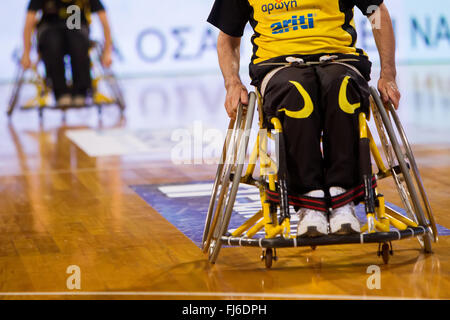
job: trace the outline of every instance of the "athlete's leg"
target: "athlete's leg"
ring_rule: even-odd
[[[325,187],[328,188],[337,186],[345,189],[349,189],[354,187],[360,183],[360,178],[358,161],[359,157],[359,113],[362,111],[367,111],[369,100],[368,83],[363,79],[353,70],[345,66],[332,64],[326,66],[317,68],[317,72],[321,83],[321,93],[324,121],[323,141],[324,155],[325,179]]]
[[[322,153],[320,145],[322,122],[318,103],[319,99],[318,91],[319,87],[314,68],[289,67],[281,70],[269,81],[264,94],[264,112],[269,121],[272,116],[277,116],[282,123],[285,138],[288,181],[289,193],[303,196],[307,204],[298,211],[299,217],[299,223],[297,231],[297,236],[311,237],[324,235],[328,233],[328,227],[327,214],[317,209],[318,204],[324,204],[323,177]]]
[[[359,152],[359,112],[367,111],[369,100],[368,84],[357,72],[345,66],[332,64],[316,68],[321,85],[321,92],[324,122],[323,140],[324,166],[325,175],[324,182],[325,190],[330,192],[331,197],[336,197],[344,193],[348,190],[357,187],[360,183]],[[332,233],[346,233],[359,231],[359,223],[355,216],[353,202],[343,207],[333,210],[330,219],[330,226]]]
[[[91,82],[89,48],[89,32],[87,26],[82,26],[81,30],[65,30],[67,50],[71,58],[71,62],[73,81],[73,92],[74,96],[86,97],[92,84]]]
[[[63,29],[58,25],[43,25],[39,27],[38,34],[39,51],[45,65],[47,77],[49,77],[51,81],[55,97],[58,100],[61,96],[69,94],[69,90],[67,86],[65,75],[64,52],[64,40]]]
[[[264,111],[267,119],[277,116],[282,123],[285,137],[288,180],[288,187],[291,193],[304,194],[314,190],[321,190],[323,186],[323,176],[322,155],[320,146],[321,130],[321,117],[318,105],[318,83],[314,69],[310,67],[305,68],[289,67],[282,70],[275,74],[268,84],[264,96]]]

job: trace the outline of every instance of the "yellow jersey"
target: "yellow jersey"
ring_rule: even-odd
[[[366,55],[364,51],[356,47],[357,34],[354,21],[354,7],[358,7],[366,16],[372,14],[384,0],[249,0],[216,0],[208,19],[209,22],[227,34],[234,37],[241,37],[247,22],[251,25],[254,31],[252,38],[253,50],[252,64],[256,64],[279,56],[295,55],[336,54]]]

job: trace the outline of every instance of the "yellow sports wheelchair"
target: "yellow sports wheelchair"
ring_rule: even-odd
[[[291,233],[291,220],[289,207],[296,204],[287,191],[285,170],[279,170],[285,166],[279,150],[284,150],[283,129],[278,118],[271,118],[271,130],[265,124],[262,108],[262,99],[258,93],[250,92],[248,106],[240,106],[235,120],[231,120],[229,126],[213,187],[205,223],[202,242],[204,253],[209,255],[209,260],[213,265],[217,260],[222,246],[239,246],[258,247],[262,249],[261,258],[268,269],[277,258],[276,249],[281,248],[304,247],[313,247],[329,245],[379,243],[378,254],[386,264],[393,253],[392,241],[416,237],[426,253],[432,253],[432,243],[438,240],[436,225],[414,156],[398,115],[392,105],[385,107],[376,89],[371,87],[371,114],[375,124],[384,154],[383,159],[371,132],[366,114],[362,111],[359,116],[360,132],[360,154],[361,173],[364,183],[364,202],[367,222],[361,229],[361,234],[343,235],[330,235],[313,238],[301,238]],[[228,229],[240,183],[258,187],[261,204],[260,209],[240,226],[232,230]],[[377,180],[393,178],[407,215],[402,214],[398,208],[387,204],[384,197],[377,188]],[[254,148],[248,157],[247,153],[256,105],[259,112],[259,127]],[[379,171],[372,176],[372,166],[371,155]],[[271,145],[276,156],[271,156],[269,149]],[[255,177],[255,172],[259,166],[259,175]],[[259,236],[262,230],[265,236]]]
[[[12,91],[11,97],[8,104],[7,113],[9,119],[18,107],[22,110],[37,110],[41,121],[43,118],[44,109],[62,110],[64,116],[67,109],[91,107],[97,107],[99,115],[101,115],[103,106],[115,105],[119,108],[122,117],[126,107],[125,100],[120,86],[115,75],[110,69],[104,68],[101,62],[102,50],[101,44],[95,41],[90,41],[90,47],[92,82],[92,98],[90,102],[83,106],[60,106],[52,104],[51,95],[52,91],[51,85],[42,72],[40,66],[40,58],[33,64],[29,70],[24,70],[20,64],[20,60],[17,55],[15,59],[18,65],[16,76]],[[34,86],[36,92],[34,97],[26,101],[24,105],[19,106],[20,95],[22,90],[25,85],[30,85]],[[109,92],[108,96],[100,91],[100,86],[103,81]],[[66,59],[66,70],[68,66],[68,62]]]

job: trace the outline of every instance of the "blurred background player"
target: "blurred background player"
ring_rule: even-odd
[[[51,81],[57,106],[84,106],[92,84],[89,51],[90,46],[89,27],[92,13],[97,13],[103,28],[104,36],[104,48],[102,56],[102,64],[108,68],[112,62],[112,45],[110,28],[105,8],[100,0],[29,0],[23,36],[23,43],[24,49],[21,64],[25,70],[31,67],[30,53],[32,45],[33,32],[36,28],[38,50],[46,69],[46,75]],[[70,88],[67,83],[64,57],[67,53],[70,57],[72,73],[72,87]]]

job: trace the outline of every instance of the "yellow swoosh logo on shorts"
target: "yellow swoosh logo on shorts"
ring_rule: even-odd
[[[294,85],[297,89],[303,98],[305,103],[304,107],[301,110],[297,111],[291,111],[284,108],[279,110],[281,112],[285,112],[285,114],[289,117],[297,119],[301,119],[308,118],[312,113],[314,109],[314,106],[311,98],[307,91],[305,90],[301,84],[295,81],[290,81],[290,83]]]
[[[354,114],[356,109],[358,109],[361,105],[360,103],[352,104],[348,101],[347,96],[347,89],[350,77],[348,76],[346,77],[345,77],[341,85],[340,91],[339,94],[339,105],[341,109],[345,112],[349,114]]]

